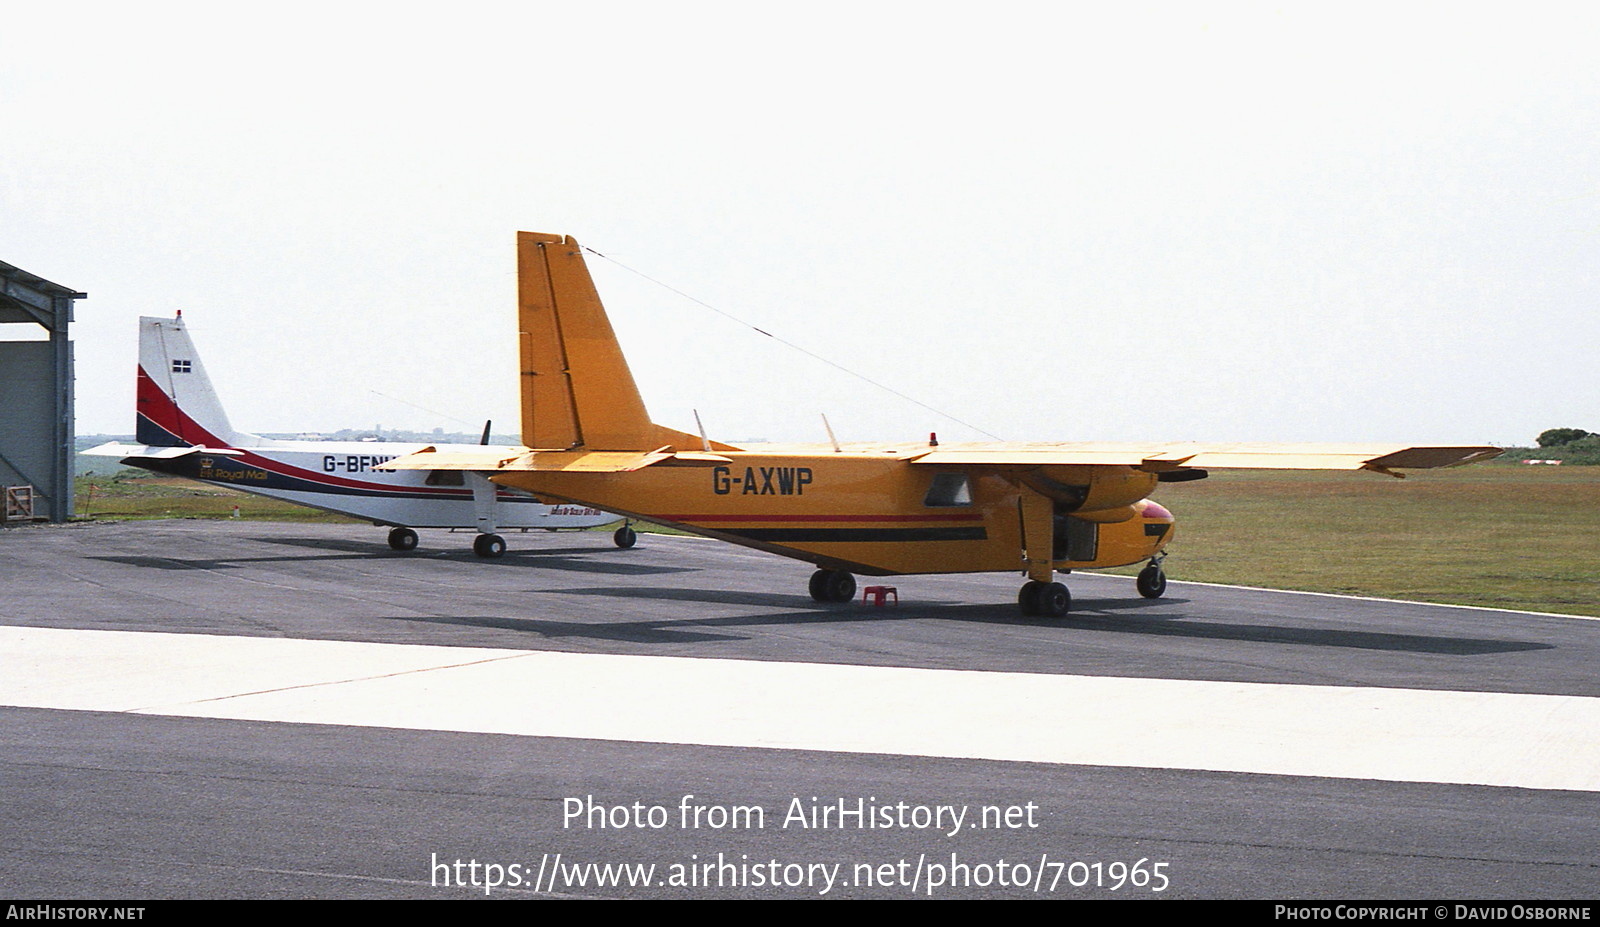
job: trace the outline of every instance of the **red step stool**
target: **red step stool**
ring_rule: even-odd
[[[873,598],[875,606],[883,606],[887,596],[894,596],[894,604],[898,605],[898,597],[897,588],[892,586],[866,586],[863,591],[862,603],[865,604],[869,598]]]

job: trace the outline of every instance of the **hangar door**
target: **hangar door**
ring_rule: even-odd
[[[69,519],[72,513],[72,457],[73,451],[72,354],[68,334],[73,301],[85,296],[0,261],[0,487],[30,487],[34,514],[57,522]]]
[[[31,485],[36,495],[36,505],[41,509],[52,500],[57,482],[58,430],[55,423],[56,401],[50,386],[54,380],[54,352],[49,341],[0,342],[0,409],[0,486]]]

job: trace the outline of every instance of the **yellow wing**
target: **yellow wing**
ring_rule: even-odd
[[[1371,470],[1397,476],[1396,469],[1427,469],[1460,465],[1496,457],[1502,449],[1488,446],[1414,446],[1391,444],[1310,444],[1090,443],[1010,444],[965,444],[935,449],[916,458],[914,463],[936,465],[1042,466],[1126,466],[1157,473],[1194,468],[1304,470]]]

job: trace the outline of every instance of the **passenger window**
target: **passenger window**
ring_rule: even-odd
[[[972,502],[968,476],[963,473],[936,473],[933,478],[932,483],[924,501],[925,506],[932,507],[968,506]]]

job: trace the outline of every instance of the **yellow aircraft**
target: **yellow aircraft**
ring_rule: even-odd
[[[921,444],[733,446],[652,423],[589,274],[581,247],[571,237],[523,232],[517,235],[523,448],[516,452],[427,449],[389,462],[386,468],[483,471],[496,483],[813,563],[810,594],[821,603],[853,600],[856,573],[875,576],[1019,570],[1027,575],[1018,603],[1026,616],[1061,616],[1070,609],[1070,593],[1054,573],[1148,562],[1135,583],[1144,597],[1160,597],[1167,583],[1160,565],[1174,533],[1174,516],[1147,496],[1161,483],[1202,479],[1209,468],[1370,470],[1398,477],[1400,469],[1452,466],[1496,456],[1499,448],[1462,446],[1037,443]]]

